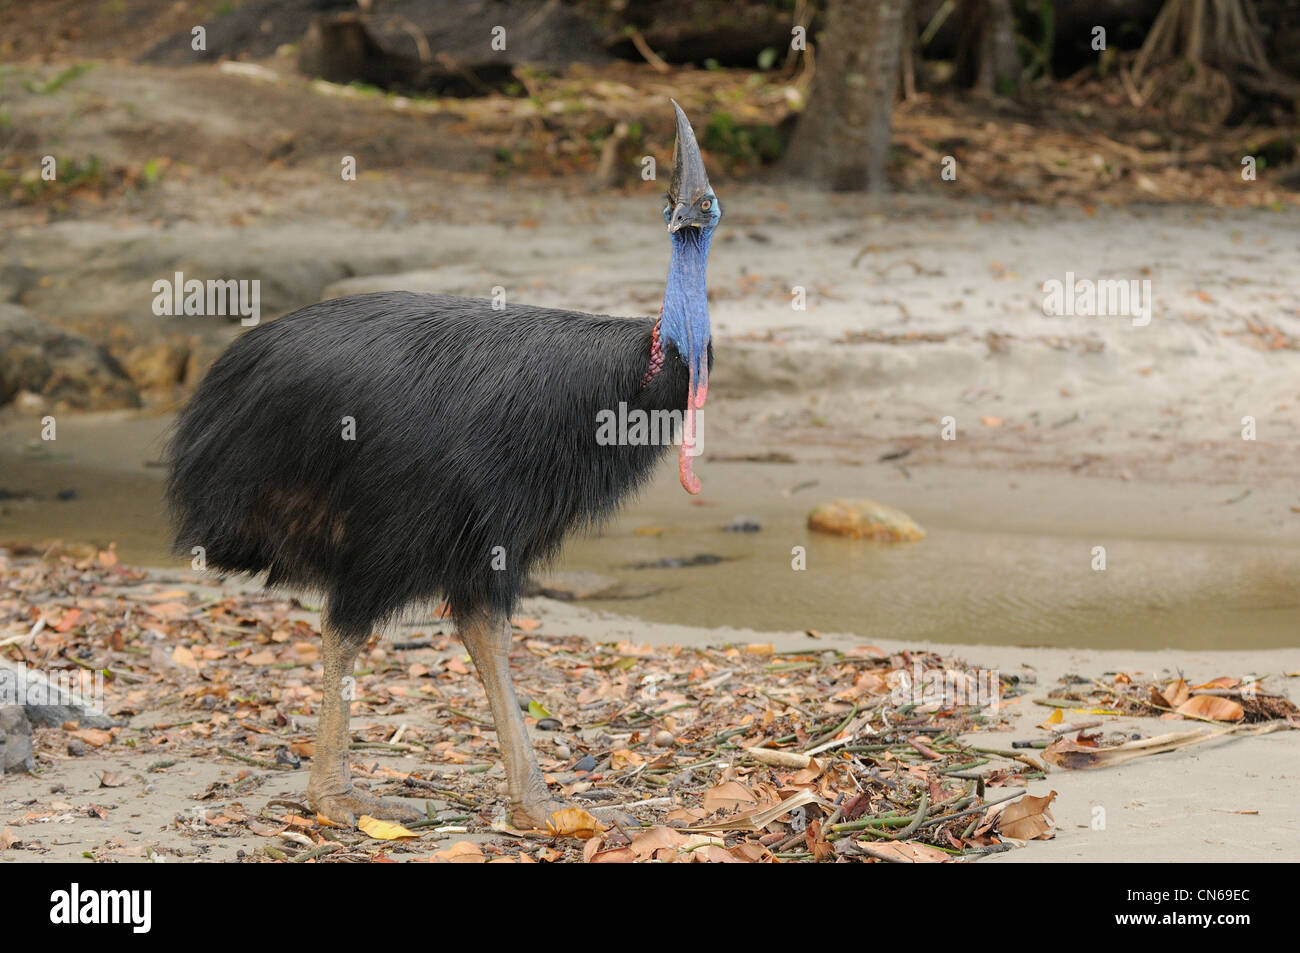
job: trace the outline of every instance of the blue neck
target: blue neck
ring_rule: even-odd
[[[707,258],[714,228],[710,227],[699,229],[688,227],[670,235],[672,254],[665,292],[661,326],[661,338],[673,344],[681,356],[686,359],[693,377],[702,381],[707,370],[707,351],[710,339],[710,329],[705,275]]]

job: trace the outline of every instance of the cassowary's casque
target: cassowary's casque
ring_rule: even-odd
[[[597,437],[602,411],[678,411],[683,419],[680,480],[691,494],[700,490],[691,468],[696,409],[704,405],[711,354],[704,267],[720,211],[689,123],[676,102],[677,142],[665,216],[673,251],[660,319],[626,319],[515,305],[496,311],[489,300],[406,293],[376,293],[321,302],[247,332],[215,363],[177,423],[169,448],[169,493],[179,553],[203,546],[208,565],[226,573],[267,573],[267,584],[315,589],[325,593],[323,699],[308,794],[311,806],[333,820],[352,824],[360,814],[400,820],[419,815],[401,799],[373,797],[351,785],[345,677],[375,627],[412,606],[444,598],[486,688],[507,770],[513,823],[541,828],[559,805],[550,799],[528,742],[509,674],[510,616],[528,574],[556,552],[570,530],[599,521],[649,477],[663,445],[611,445]]]

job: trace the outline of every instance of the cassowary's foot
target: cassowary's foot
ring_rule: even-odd
[[[510,823],[516,830],[537,830],[549,832],[548,821],[552,821],[552,815],[571,806],[559,800],[551,798],[539,798],[511,804],[508,817]]]
[[[355,788],[344,793],[316,796],[309,793],[309,804],[316,811],[333,822],[355,827],[361,815],[401,823],[412,823],[422,819],[426,816],[406,800],[394,797],[380,797]]]

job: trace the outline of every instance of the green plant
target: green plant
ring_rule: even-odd
[[[731,114],[723,112],[713,112],[702,136],[702,145],[711,152],[721,153],[743,162],[756,164],[774,160],[781,154],[782,144],[779,136],[771,125],[764,124],[742,125],[737,123]]]
[[[55,92],[65,84],[77,78],[93,69],[95,64],[83,63],[74,65],[60,72],[43,84],[29,81],[23,85],[30,92],[42,95]]]

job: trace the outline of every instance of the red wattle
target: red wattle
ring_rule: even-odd
[[[689,493],[695,495],[701,492],[701,483],[692,471],[692,454],[695,448],[695,430],[696,424],[695,409],[689,399],[684,419],[682,444],[679,456],[679,475],[682,487]]]
[[[703,407],[707,396],[707,368],[702,369],[702,380],[697,380],[694,367],[690,371],[688,396],[683,425],[682,445],[679,457],[679,473],[681,484],[686,491],[693,495],[700,493],[701,485],[692,468],[692,458],[696,452],[696,410]]]

